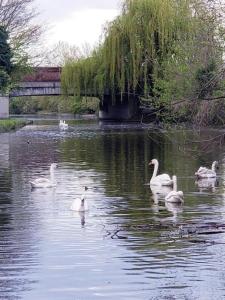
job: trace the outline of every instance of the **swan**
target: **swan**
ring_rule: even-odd
[[[32,188],[44,188],[57,186],[56,185],[54,181],[54,171],[57,167],[57,165],[56,163],[52,163],[50,166],[50,179],[42,177],[40,177],[31,181],[30,182]]]
[[[154,165],[154,169],[153,174],[150,180],[150,185],[166,186],[170,186],[173,185],[173,181],[168,174],[163,174],[156,176],[157,174],[159,164],[157,159],[152,159],[149,165]]]
[[[59,128],[64,130],[67,129],[68,129],[68,124],[64,121],[66,120],[60,120],[59,123]]]
[[[177,178],[174,174],[172,178],[173,182],[173,191],[169,192],[169,194],[165,197],[165,201],[172,203],[183,203],[184,201],[183,196],[184,198],[183,192],[181,191],[177,191]]]
[[[201,192],[205,190],[213,190],[211,191],[215,192],[215,188],[218,184],[217,178],[216,177],[213,177],[209,178],[199,178],[199,179],[195,181],[195,183],[198,187],[200,191]]]
[[[216,162],[215,160],[212,164],[212,165],[211,169],[204,167],[200,167],[196,173],[195,171],[195,175],[198,177],[196,178],[215,178],[216,176],[216,167],[218,164],[217,160]]]
[[[75,199],[71,205],[70,208],[71,210],[80,212],[84,212],[89,210],[88,204],[86,200],[85,194],[84,194],[82,195],[81,196],[81,197]],[[85,191],[89,188],[85,187]]]

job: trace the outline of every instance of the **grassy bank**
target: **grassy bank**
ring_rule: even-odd
[[[29,122],[25,120],[9,119],[0,119],[0,133],[2,132],[6,132],[10,131],[15,130],[24,126],[28,124]]]

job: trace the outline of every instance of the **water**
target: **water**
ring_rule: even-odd
[[[223,147],[213,138],[223,133],[215,130],[205,131],[199,137],[198,132],[177,130],[159,132],[142,125],[101,124],[94,120],[70,120],[68,131],[60,131],[57,125],[59,121],[42,119],[16,132],[0,135],[0,299],[42,300],[151,299],[225,299],[225,233],[205,235],[181,234],[186,227],[194,228],[215,223],[225,224],[224,155]],[[147,165],[152,158],[158,158],[160,163],[160,171],[178,175],[178,189],[184,191],[185,201],[183,206],[166,205],[163,196],[156,190],[150,191],[149,182],[153,169]],[[193,175],[200,165],[210,165],[215,158],[219,161],[218,182],[198,186]],[[49,165],[53,162],[58,162],[58,168],[55,173],[57,184],[56,188],[32,190],[28,181],[42,175],[49,176]],[[90,210],[86,214],[70,211],[71,201],[83,193],[85,185],[89,188],[86,194]]]

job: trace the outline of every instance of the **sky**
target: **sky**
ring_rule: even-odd
[[[93,46],[97,43],[102,32],[103,26],[107,21],[111,21],[119,14],[121,2],[120,0],[34,0],[34,5],[40,13],[39,18],[43,23],[47,29],[45,34],[47,46],[53,45],[60,41],[68,42],[71,45],[75,45],[81,47],[87,43]]]

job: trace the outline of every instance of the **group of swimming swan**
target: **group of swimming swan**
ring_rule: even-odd
[[[60,120],[59,123],[59,128],[63,130],[68,129],[68,124],[64,121],[66,120]]]
[[[163,187],[173,187],[173,190],[167,193],[165,197],[165,202],[176,203],[184,203],[184,195],[182,191],[177,191],[177,176],[173,175],[172,178],[167,174],[163,174],[157,175],[159,164],[157,159],[152,159],[149,165],[154,165],[154,170],[152,176],[150,180],[150,187],[154,187],[154,186],[158,188],[163,189]],[[57,186],[54,180],[54,171],[57,167],[57,163],[52,163],[50,166],[50,178],[40,177],[30,182],[32,188],[48,188]],[[200,167],[195,174],[198,179],[209,178],[216,178],[216,167],[219,163],[217,161],[213,161],[211,170],[205,167]],[[85,193],[80,198],[76,198],[73,202],[70,208],[72,210],[82,212],[89,210],[87,202],[85,200]],[[85,192],[89,189],[85,186]]]
[[[32,188],[48,188],[55,187],[56,185],[54,178],[54,171],[57,167],[57,165],[56,163],[52,163],[50,166],[50,178],[41,177],[37,178],[30,182]],[[86,203],[85,193],[84,194],[79,198],[74,199],[74,200],[70,208],[70,209],[75,211],[84,212],[89,210],[87,202]],[[85,192],[87,191],[88,189],[89,188],[85,187]]]
[[[165,187],[163,186],[169,187],[173,186],[173,190],[168,193],[165,197],[165,201],[172,203],[183,203],[184,201],[184,195],[182,191],[177,191],[177,176],[173,175],[172,178],[167,174],[163,174],[157,175],[159,164],[157,159],[152,159],[149,165],[154,165],[154,169],[153,174],[150,180],[150,186]],[[215,160],[212,164],[212,168],[211,169],[204,167],[200,167],[196,173],[195,171],[195,175],[197,176],[197,179],[212,178],[216,178],[216,167],[219,163]]]

